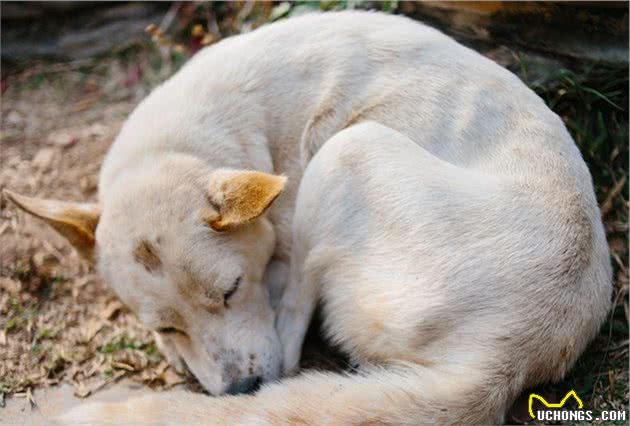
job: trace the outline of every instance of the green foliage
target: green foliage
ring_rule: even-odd
[[[113,354],[120,351],[129,350],[139,350],[144,352],[147,356],[150,362],[157,362],[161,359],[161,355],[153,342],[147,343],[141,341],[133,338],[125,334],[123,334],[113,338],[108,342],[98,347],[97,351],[103,354]]]
[[[378,10],[389,13],[395,12],[398,7],[398,0],[380,1],[346,0],[336,0],[320,1],[300,0],[292,2],[283,2],[274,7],[269,17],[269,21],[274,21],[283,17],[288,17],[297,16],[305,13],[321,11],[354,10],[352,9],[373,10]]]
[[[101,346],[97,349],[99,353],[107,354],[111,354],[122,350],[129,349],[141,349],[143,345],[140,341],[135,340],[124,334],[113,339],[109,342]]]
[[[7,319],[2,328],[7,333],[20,330],[27,326],[29,322],[34,320],[38,313],[34,307],[24,306],[17,299],[13,298],[9,302],[9,309]]]
[[[531,87],[543,97],[551,108],[562,117],[581,151],[593,176],[599,200],[604,201],[608,191],[628,173],[628,68],[615,69],[605,66],[591,65],[580,73],[564,69],[560,69],[550,83],[545,86],[535,86]],[[627,215],[622,207],[623,200],[619,198],[614,206],[621,215],[617,218],[627,221]],[[628,185],[627,180],[622,192],[627,193]]]
[[[600,334],[578,361],[565,380],[555,385],[545,387],[562,394],[573,388],[583,398],[586,406],[598,415],[602,410],[622,410],[628,407],[628,357],[627,340],[630,332],[624,306],[628,294],[627,280],[628,234],[628,161],[629,157],[628,140],[628,96],[629,80],[627,67],[615,68],[601,64],[588,64],[578,71],[559,69],[543,82],[528,81],[526,67],[520,69],[519,76],[545,100],[549,107],[563,119],[590,170],[599,203],[604,209],[604,220],[613,258],[614,280],[613,308]],[[609,422],[605,424],[623,424],[624,422]]]

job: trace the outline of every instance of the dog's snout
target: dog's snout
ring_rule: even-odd
[[[252,393],[258,390],[262,383],[262,378],[259,376],[250,376],[236,381],[231,384],[226,391],[226,393],[231,395],[242,394],[247,394]]]

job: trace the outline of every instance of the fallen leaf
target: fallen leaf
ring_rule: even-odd
[[[37,405],[31,390],[30,386],[26,391],[26,398],[29,402],[32,408],[36,407]]]
[[[120,362],[112,362],[112,367],[119,369],[126,370],[131,372],[135,371],[135,368],[132,366],[128,364]]]
[[[99,319],[91,318],[86,325],[82,330],[83,337],[85,342],[90,342],[103,327],[104,323]]]
[[[8,278],[4,277],[0,277],[0,289],[1,289],[5,291],[9,294],[14,296],[18,294],[19,293],[21,289],[21,285],[18,281]]]
[[[164,373],[169,367],[169,363],[164,360],[160,362],[156,368],[156,373],[160,375]]]
[[[108,320],[112,319],[124,306],[121,302],[117,300],[112,300],[114,301],[109,302],[105,308],[101,313],[101,318]]]
[[[1,226],[0,224],[0,236],[2,236],[6,230],[7,229],[9,228],[10,224],[10,222],[9,221],[5,221]]]
[[[167,389],[171,388],[186,381],[183,377],[177,374],[173,369],[169,368],[160,376],[164,382],[164,388]]]
[[[94,123],[87,129],[86,136],[98,137],[102,136],[106,134],[106,127],[103,125],[99,123]]]
[[[36,266],[37,272],[39,275],[48,277],[52,276],[54,272],[54,268],[59,264],[59,259],[54,255],[43,251],[39,251],[33,255],[33,262]]]
[[[54,160],[55,156],[55,150],[52,148],[44,148],[40,149],[34,157],[32,161],[33,166],[38,169],[42,171],[46,171],[50,169]]]
[[[79,398],[85,398],[90,395],[92,391],[82,382],[80,382],[75,385],[75,390],[73,394]]]

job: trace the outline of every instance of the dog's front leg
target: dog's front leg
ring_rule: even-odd
[[[281,258],[273,257],[269,262],[266,268],[264,278],[264,282],[268,289],[271,307],[275,311],[277,310],[287,283],[289,274],[289,261]]]
[[[298,369],[304,337],[313,314],[319,295],[319,282],[313,273],[303,273],[303,264],[293,261],[290,266],[289,282],[281,300],[276,321],[276,327],[283,349],[283,374],[288,375],[295,373]]]

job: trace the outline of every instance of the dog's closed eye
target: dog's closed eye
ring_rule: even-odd
[[[162,327],[155,330],[158,331],[156,332],[163,334],[176,334],[185,335],[187,334],[183,331],[174,327]]]

